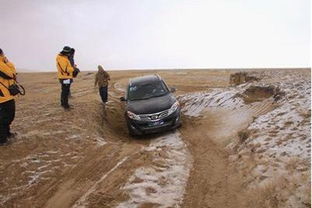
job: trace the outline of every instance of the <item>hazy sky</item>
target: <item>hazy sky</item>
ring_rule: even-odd
[[[205,0],[199,1],[189,0],[24,0],[0,0],[0,47],[18,68],[37,70],[55,70],[55,58],[58,52],[66,45],[76,48],[76,62],[81,70],[95,70],[98,64],[102,64],[106,69],[147,68],[217,68],[260,67],[305,67],[310,66],[310,0]]]

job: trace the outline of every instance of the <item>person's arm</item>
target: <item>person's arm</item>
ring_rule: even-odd
[[[71,65],[68,59],[59,57],[57,60],[57,62],[58,66],[63,73],[71,73],[75,70],[74,69]]]
[[[9,66],[9,67],[13,73],[13,79],[16,80],[16,76],[17,74],[16,69],[13,63],[9,61],[5,64],[8,66]]]
[[[11,69],[13,68],[9,67],[11,66],[4,63],[1,63],[0,66],[0,76],[5,79],[14,79],[15,77],[15,68]]]
[[[94,87],[96,87],[98,82],[98,77],[96,73],[95,80]]]
[[[14,72],[12,73],[16,73],[16,69],[13,63],[9,61],[7,63],[6,61],[6,65]]]
[[[110,80],[110,76],[105,70],[104,73],[105,71],[104,75],[105,73],[105,78],[106,80]]]
[[[65,59],[59,56],[57,58],[57,64],[58,68],[61,72],[62,74],[65,73],[66,73],[66,69],[68,64]]]
[[[0,69],[0,77],[2,77],[4,79],[14,79],[14,78],[13,74],[12,77],[8,75],[8,74],[4,72]]]
[[[66,61],[68,61],[67,64],[67,72],[72,73],[73,73],[74,69],[74,68],[71,64],[69,60]]]

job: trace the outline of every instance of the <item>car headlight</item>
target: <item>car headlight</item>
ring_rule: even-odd
[[[137,120],[141,120],[140,116],[135,114],[130,111],[127,111],[127,114],[130,119]]]
[[[168,116],[169,115],[173,113],[178,109],[180,105],[178,101],[176,101],[171,107],[168,112]]]

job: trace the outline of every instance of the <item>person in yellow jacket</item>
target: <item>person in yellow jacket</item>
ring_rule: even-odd
[[[57,76],[61,84],[61,106],[66,110],[70,108],[69,103],[68,105],[68,100],[70,89],[71,84],[73,81],[73,74],[74,68],[71,64],[69,58],[71,54],[71,48],[67,46],[65,46],[61,52],[57,55],[56,60],[57,70],[58,68]]]
[[[16,70],[14,66],[5,56],[2,50],[0,48],[0,145],[2,145],[6,143],[8,138],[14,135],[10,131],[10,126],[15,116],[15,103],[14,96],[10,94],[9,87],[11,85],[15,83],[16,77]]]

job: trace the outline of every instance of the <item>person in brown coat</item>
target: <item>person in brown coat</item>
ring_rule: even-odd
[[[98,86],[99,88],[99,93],[104,104],[107,102],[108,96],[108,81],[110,80],[110,76],[104,69],[100,64],[98,67],[98,72],[96,73],[95,80],[95,87]]]

